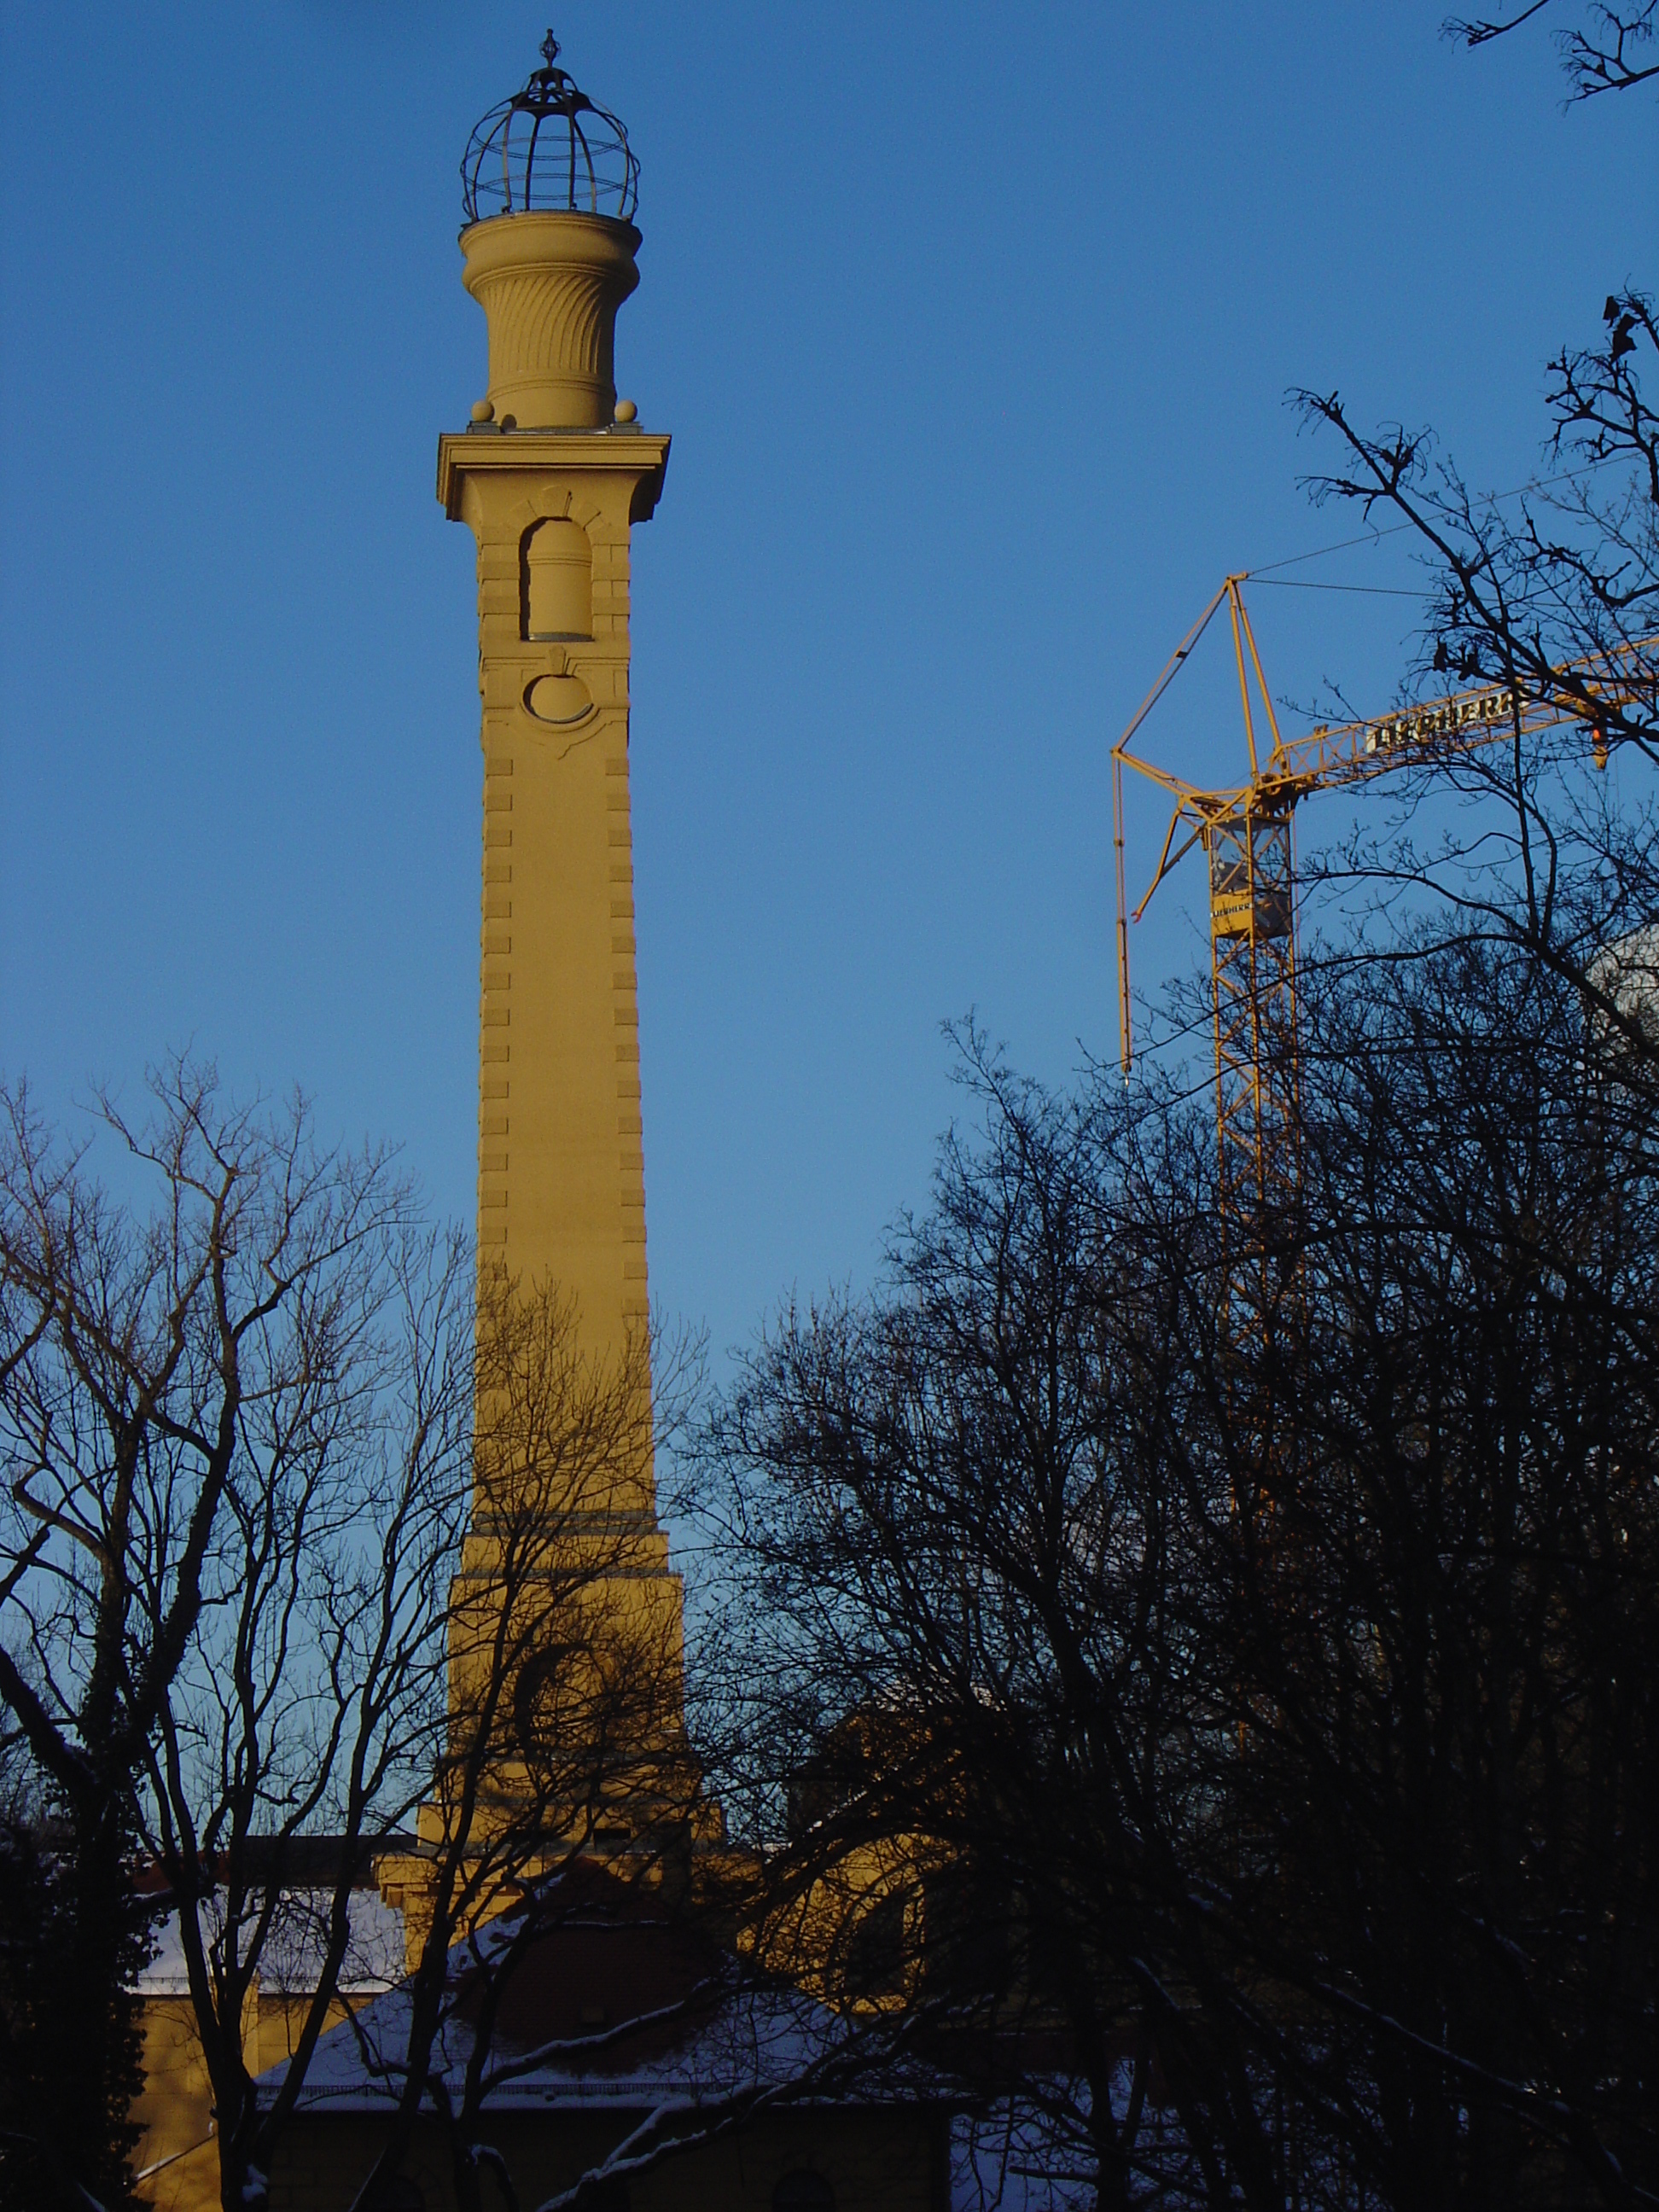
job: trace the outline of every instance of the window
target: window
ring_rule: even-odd
[[[874,2002],[904,1995],[906,1985],[908,1917],[906,1895],[896,1892],[878,1896],[863,1906],[844,1939],[843,1983],[848,1996]]]

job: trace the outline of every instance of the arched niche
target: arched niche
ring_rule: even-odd
[[[592,635],[592,547],[583,526],[567,518],[548,518],[535,524],[524,534],[520,552],[521,635],[526,641],[585,641]]]

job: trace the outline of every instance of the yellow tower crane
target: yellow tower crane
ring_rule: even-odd
[[[1268,690],[1242,590],[1246,574],[1229,575],[1173,654],[1112,752],[1121,1054],[1127,1075],[1133,1060],[1127,932],[1158,886],[1196,844],[1208,862],[1220,1216],[1223,1232],[1237,1253],[1255,1243],[1255,1226],[1293,1199],[1297,1180],[1296,1136],[1298,1077],[1294,813],[1301,799],[1314,791],[1367,782],[1402,767],[1433,765],[1506,738],[1521,739],[1559,724],[1586,719],[1586,702],[1605,702],[1611,711],[1650,686],[1652,639],[1601,661],[1574,663],[1554,672],[1563,688],[1535,696],[1499,682],[1388,714],[1284,738]],[[1223,789],[1203,789],[1130,750],[1132,742],[1224,602],[1228,607],[1249,763],[1249,779]],[[1130,911],[1125,884],[1124,769],[1156,783],[1174,802],[1158,866],[1140,903]],[[1595,765],[1606,764],[1607,732],[1594,729]]]

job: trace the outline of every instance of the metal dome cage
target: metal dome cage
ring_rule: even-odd
[[[538,210],[585,212],[630,222],[637,204],[638,165],[619,118],[592,103],[556,63],[561,47],[550,29],[543,46],[544,66],[533,72],[521,90],[490,111],[474,128],[461,164],[465,216],[469,225],[500,215]]]

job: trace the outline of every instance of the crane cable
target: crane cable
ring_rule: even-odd
[[[1388,537],[1419,527],[1414,521],[1402,520],[1328,545],[1240,572],[1240,580],[1261,580],[1272,577],[1276,571],[1358,546],[1375,544]],[[1546,479],[1532,479],[1504,493],[1491,495],[1486,504],[1492,506],[1583,477],[1621,457],[1610,454],[1601,460],[1592,461]],[[1315,588],[1382,591],[1386,587],[1315,586],[1307,586]],[[1401,594],[1410,596],[1429,596],[1425,594]]]

